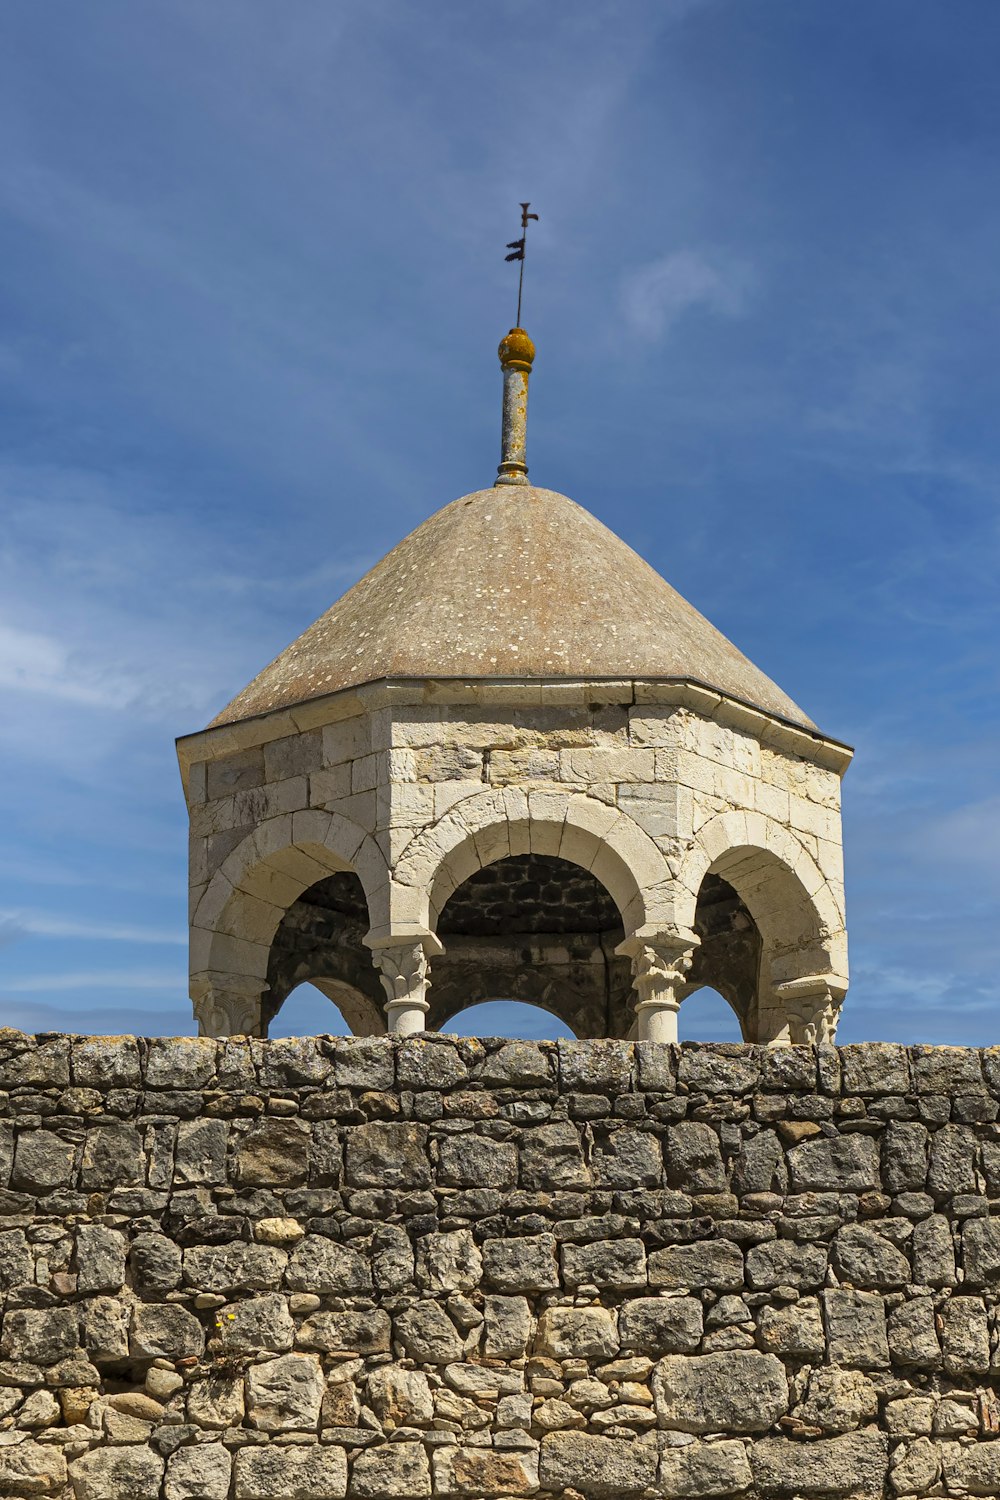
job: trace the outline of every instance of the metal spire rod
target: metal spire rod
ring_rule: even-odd
[[[519,261],[520,265],[516,322],[515,326],[520,328],[523,285],[526,239],[526,232],[529,220],[538,221],[538,213],[529,213],[530,203],[525,202],[520,204],[522,212],[521,217],[522,236],[518,239],[508,243],[506,248],[513,252],[505,257],[506,262]]]

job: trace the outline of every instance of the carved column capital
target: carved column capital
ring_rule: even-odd
[[[241,1035],[259,1037],[263,1035],[262,1004],[263,984],[253,980],[240,981],[238,977],[221,975],[215,976],[200,976],[192,983],[191,998],[200,1036],[217,1037]]]
[[[627,938],[615,950],[631,958],[635,999],[638,1041],[677,1042],[677,1016],[696,948],[701,940],[689,929],[641,928]]]
[[[388,1033],[393,1034],[412,1034],[425,1029],[425,1019],[429,1006],[426,996],[430,984],[429,961],[433,955],[443,952],[443,947],[433,933],[417,933],[373,937],[371,933],[366,940],[387,997],[385,1007]]]
[[[817,1045],[833,1043],[847,984],[847,980],[833,975],[814,974],[798,977],[775,986],[774,995],[784,1023],[770,1045]]]

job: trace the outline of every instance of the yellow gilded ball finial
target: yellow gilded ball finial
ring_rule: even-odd
[[[499,359],[503,369],[512,368],[530,372],[535,355],[535,346],[525,330],[518,327],[510,330],[501,341],[498,350]]]

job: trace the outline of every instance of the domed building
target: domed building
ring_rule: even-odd
[[[434,1030],[477,1000],[514,998],[546,1008],[581,1036],[676,1040],[678,1007],[704,985],[730,1002],[746,1040],[778,1044],[832,1040],[847,981],[839,783],[851,757],[627,545],[572,499],[529,483],[525,455],[527,390],[534,349],[525,331],[514,328],[499,346],[504,378],[503,455],[495,485],[454,500],[412,532],[259,675],[202,731],[177,742],[190,823],[191,996],[202,1034],[263,1034],[292,989],[307,980],[331,998],[356,1034]]]

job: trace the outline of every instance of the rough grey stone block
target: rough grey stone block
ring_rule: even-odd
[[[631,1439],[609,1438],[574,1432],[553,1432],[542,1438],[540,1453],[539,1479],[545,1489],[557,1492],[571,1487],[597,1497],[640,1494],[654,1485],[657,1475],[658,1457],[656,1448]]]
[[[658,1419],[662,1427],[695,1433],[724,1432],[744,1434],[764,1432],[788,1411],[788,1386],[784,1366],[774,1355],[748,1351],[731,1351],[696,1356],[670,1355],[659,1361],[653,1375],[653,1391]]]

